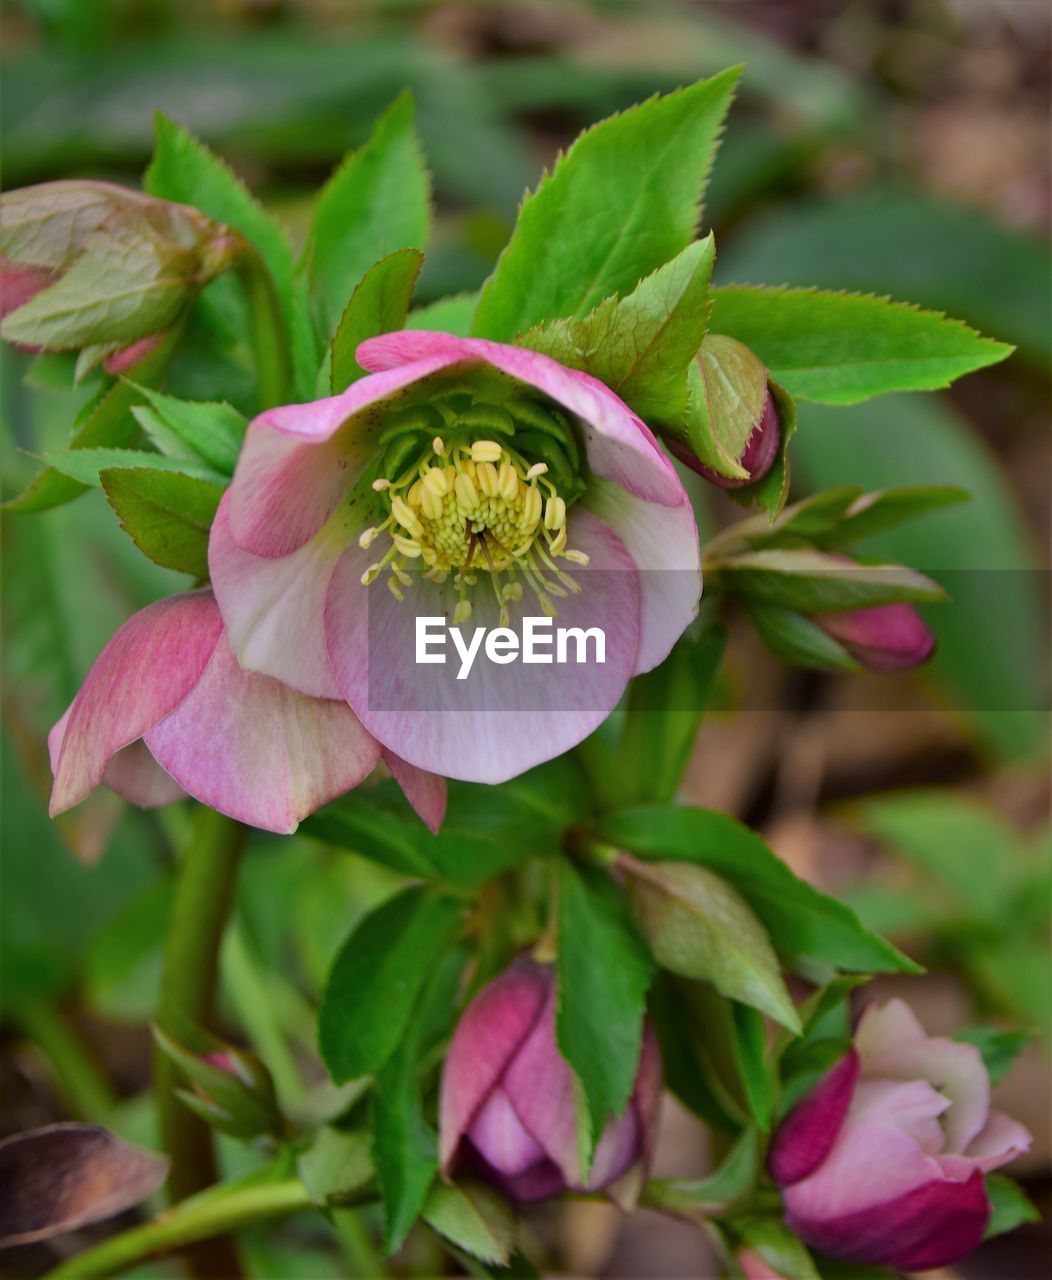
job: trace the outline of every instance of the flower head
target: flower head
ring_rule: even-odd
[[[990,1212],[982,1174],[1008,1162],[1027,1149],[1032,1138],[1020,1124],[989,1108],[990,1077],[975,1046],[926,1035],[905,1002],[893,1000],[882,1006],[870,1005],[861,1016],[852,1049],[787,1116],[771,1145],[770,1170],[783,1191],[787,1224],[802,1240],[835,1257],[911,1271],[950,1265],[980,1243]]]
[[[568,1188],[620,1191],[631,1197],[649,1164],[661,1089],[661,1060],[652,1028],[646,1027],[634,1093],[624,1114],[610,1122],[600,1137],[588,1179],[582,1177],[574,1107],[574,1083],[571,1070],[557,1049],[555,1035],[556,979],[552,969],[524,959],[513,965],[482,991],[463,1016],[454,1035],[444,1068],[440,1102],[440,1142],[443,1173],[462,1166],[476,1171],[519,1201],[540,1200]]]
[[[212,592],[199,591],[154,603],[129,619],[106,645],[73,703],[51,731],[49,745],[54,782],[50,810],[53,816],[81,802],[101,781],[136,805],[150,807],[174,802],[186,794],[246,824],[281,833],[294,831],[300,819],[362,781],[378,761],[382,750],[343,702],[307,697],[271,678],[242,670],[229,646]],[[434,829],[441,822],[445,791],[422,772],[385,753],[388,763],[410,799]]]
[[[369,340],[359,347],[356,359],[373,373],[332,399],[267,411],[251,424],[230,492],[220,507],[210,544],[211,582],[240,663],[316,696],[344,699],[383,745],[421,768],[471,780],[498,782],[566,750],[594,729],[616,704],[629,677],[660,663],[696,611],[701,582],[696,531],[686,492],[646,426],[603,384],[533,351],[440,333],[407,331]],[[464,689],[451,667],[419,668],[415,662],[415,618],[438,615],[457,627],[506,627],[529,614],[555,617],[560,625],[606,633],[606,663],[573,669],[490,666]]]

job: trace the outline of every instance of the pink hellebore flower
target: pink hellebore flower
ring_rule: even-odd
[[[557,985],[553,970],[530,960],[519,960],[485,988],[466,1011],[456,1029],[444,1066],[440,1100],[440,1161],[444,1175],[462,1167],[481,1174],[517,1201],[534,1201],[558,1194],[565,1188],[607,1190],[620,1201],[632,1203],[642,1185],[649,1164],[662,1086],[660,1057],[652,1027],[646,1026],[634,1092],[623,1115],[609,1123],[599,1140],[587,1183],[582,1179],[578,1147],[572,1071],[556,1047],[555,1020]]]
[[[569,749],[593,730],[616,705],[629,678],[660,663],[696,612],[701,585],[696,529],[689,501],[674,469],[643,422],[601,382],[529,350],[436,332],[404,331],[367,340],[357,350],[358,363],[373,372],[336,397],[267,411],[251,423],[230,491],[219,508],[210,543],[210,576],[230,639],[241,664],[316,697],[343,698],[379,742],[421,768],[472,781],[500,782]],[[513,614],[553,616],[558,627],[602,628],[606,661],[567,666],[477,663],[462,683],[455,652],[446,666],[416,664],[416,617],[441,617],[457,626],[508,627]]]
[[[991,1212],[982,1174],[1008,1162],[1029,1148],[1031,1136],[1019,1123],[989,1108],[990,1080],[977,1047],[926,1034],[908,1006],[898,999],[865,1008],[851,1050],[789,1114],[771,1144],[770,1171],[782,1187],[787,1225],[805,1242],[837,1258],[913,1271],[950,1265],[980,1244]]]
[[[204,590],[163,600],[138,612],[117,631],[98,658],[76,698],[48,736],[54,782],[50,810],[53,816],[81,802],[101,781],[133,803],[146,807],[172,803],[187,793],[206,805],[248,824],[281,833],[292,832],[304,816],[361,782],[377,763],[382,750],[343,702],[309,697],[265,676],[241,670],[230,648],[212,592]],[[445,802],[444,784],[385,752],[386,761],[417,810],[434,830],[440,824]]]

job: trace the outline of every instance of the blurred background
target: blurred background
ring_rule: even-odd
[[[706,201],[705,223],[717,231],[719,281],[807,284],[889,294],[955,315],[1019,350],[943,395],[885,397],[855,409],[804,407],[793,450],[794,497],[836,484],[961,484],[973,500],[873,540],[866,549],[931,571],[951,588],[954,604],[930,612],[941,648],[925,674],[846,680],[782,669],[735,616],[720,705],[702,725],[687,798],[731,811],[760,829],[796,871],[840,896],[929,968],[928,976],[896,983],[932,1031],[974,1022],[1026,1028],[1034,1037],[999,1100],[1035,1132],[1035,1149],[1012,1169],[1045,1210],[1049,1199],[1048,1049],[1050,1026],[1047,625],[1050,452],[1050,6],[1048,0],[788,0],[424,3],[419,0],[8,0],[0,6],[4,187],[82,175],[136,183],[151,153],[151,113],[159,107],[218,149],[297,239],[319,184],[404,86],[413,88],[439,215],[419,300],[476,288],[509,234],[521,193],[581,127],[630,103],[740,62],[747,67]],[[2,1035],[0,1046],[0,1135],[69,1116],[104,1121],[131,1138],[150,1142],[148,1020],[154,1007],[173,846],[185,816],[178,809],[147,816],[101,794],[55,825],[47,820],[46,730],[68,703],[102,644],[130,611],[186,582],[142,560],[98,492],[41,517],[4,518]],[[353,921],[392,888],[392,875],[308,838],[259,839],[245,864],[241,905],[222,960],[226,1030],[258,1048],[289,1098],[316,1076],[312,1006],[329,962]],[[642,1213],[627,1224],[611,1209],[577,1204],[532,1213],[535,1254],[567,1274],[670,1278],[716,1274],[698,1233]],[[36,466],[25,453],[59,446],[84,395],[6,348],[3,352],[3,496],[15,495]],[[249,1236],[250,1261],[258,1277],[369,1274],[356,1252],[317,1216]],[[1034,1225],[977,1252],[959,1271],[978,1280],[1044,1275],[1049,1239]],[[696,1175],[706,1168],[705,1138],[693,1119],[668,1106],[657,1172]],[[88,1234],[7,1254],[4,1274],[35,1276]],[[741,514],[723,495],[698,492],[700,519],[710,531]],[[214,393],[200,373],[179,392],[204,398]],[[415,1236],[406,1247],[405,1266],[429,1265]],[[228,1170],[251,1158],[229,1146]]]

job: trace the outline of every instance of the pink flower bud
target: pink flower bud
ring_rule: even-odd
[[[103,367],[106,373],[115,377],[126,374],[155,350],[164,339],[164,333],[157,333],[142,338],[107,357],[103,362]]]
[[[869,1005],[858,1024],[853,1048],[786,1117],[772,1143],[768,1168],[782,1189],[787,1225],[806,1243],[836,1258],[910,1271],[948,1266],[972,1250],[981,1240],[991,1213],[982,1174],[1014,1159],[1029,1147],[1032,1137],[1019,1123],[989,1108],[990,1081],[979,1051],[974,1046],[926,1034],[905,1002],[893,1000],[883,1006]]]
[[[754,483],[767,474],[778,455],[781,442],[781,428],[779,411],[773,397],[768,389],[761,416],[747,441],[739,463],[749,473],[747,478],[735,478],[724,476],[695,460],[684,459],[709,481],[724,489],[738,489]]]
[[[889,671],[906,669],[921,665],[931,657],[935,648],[935,637],[912,606],[903,602],[847,611],[818,615],[814,619],[823,630],[842,645],[863,666],[872,671]]]
[[[20,266],[5,256],[0,255],[0,319],[17,310],[54,281],[55,273],[45,268],[30,266]],[[30,354],[38,354],[43,349],[36,345],[19,343],[17,348]]]
[[[661,1087],[661,1065],[654,1032],[646,1027],[635,1089],[624,1114],[610,1122],[601,1135],[588,1181],[582,1177],[578,1150],[572,1071],[557,1049],[555,1029],[556,981],[553,970],[530,960],[520,960],[485,988],[462,1017],[450,1046],[441,1085],[440,1134],[442,1171],[448,1175],[455,1166],[474,1170],[518,1201],[540,1200],[568,1188],[593,1190],[628,1186],[632,1175],[644,1176],[649,1160]]]

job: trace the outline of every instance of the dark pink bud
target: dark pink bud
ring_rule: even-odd
[[[519,1201],[540,1200],[568,1188],[598,1190],[645,1171],[648,1163],[661,1087],[660,1060],[653,1031],[647,1026],[635,1089],[625,1113],[609,1123],[600,1138],[587,1184],[582,1178],[578,1152],[572,1072],[555,1045],[556,978],[552,969],[525,959],[516,963],[481,992],[459,1022],[444,1068],[440,1106],[441,1165],[447,1175],[457,1166],[473,1170]]]
[[[32,266],[21,266],[0,255],[0,319],[14,312],[55,280],[55,273],[45,268]],[[42,350],[41,346],[19,343],[16,348],[30,354],[39,354]]]
[[[164,339],[165,335],[160,332],[140,339],[107,357],[103,362],[103,367],[106,373],[115,377],[124,375],[152,353]]]
[[[867,1007],[858,1024],[852,1052],[838,1063],[785,1118],[772,1143],[768,1169],[782,1188],[786,1223],[805,1243],[842,1260],[912,1271],[951,1265],[980,1243],[990,1215],[983,1175],[1025,1152],[1032,1139],[1021,1125],[989,1108],[989,1079],[980,1054],[973,1046],[927,1035],[901,999]]]
[[[774,399],[768,389],[761,417],[748,439],[739,463],[749,473],[748,478],[733,478],[722,475],[694,459],[683,458],[708,480],[722,488],[729,489],[741,488],[754,483],[768,473],[778,455],[781,442],[780,416]]]
[[[863,666],[872,671],[903,670],[921,665],[931,657],[935,648],[935,637],[912,606],[903,602],[814,616],[814,621],[828,634],[837,641]]]
[[[237,1074],[235,1065],[233,1060],[228,1053],[221,1051],[214,1051],[202,1055],[202,1061],[223,1071],[232,1075]]]

